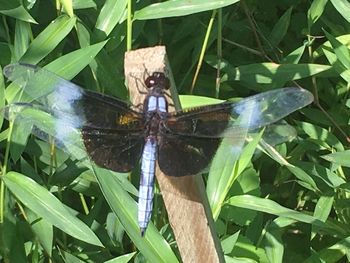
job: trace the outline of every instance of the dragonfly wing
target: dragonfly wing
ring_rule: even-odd
[[[239,157],[248,135],[250,131],[255,131],[260,128],[273,123],[281,119],[294,111],[303,107],[312,102],[313,98],[311,92],[296,88],[287,88],[267,92],[244,99],[238,103],[226,102],[219,104],[208,106],[203,106],[173,114],[166,120],[162,129],[161,141],[159,151],[159,164],[162,171],[169,175],[180,176],[198,173],[208,166],[214,157],[218,148],[221,144],[218,154],[221,158],[216,158],[211,170],[216,170],[225,163],[234,163]],[[170,165],[175,162],[178,165]],[[166,157],[160,157],[164,154]]]
[[[210,137],[197,137],[163,134],[159,144],[159,152],[158,161],[160,169],[166,174],[170,176],[184,176],[197,174],[205,169],[214,157],[219,147],[222,142],[222,138]],[[230,141],[230,150],[240,152],[240,148],[242,147],[247,134],[247,129],[241,128],[243,129],[237,129],[235,135],[225,139]],[[235,149],[231,148],[232,145],[235,145]]]
[[[172,176],[178,176],[193,175],[198,173],[208,166],[208,164],[214,156],[220,142],[220,138],[207,138],[191,137],[168,135],[163,135],[159,143],[159,148],[158,161],[160,169],[167,175]]]
[[[99,166],[105,168],[118,172],[128,172],[132,170],[139,161],[140,159],[144,144],[144,139],[140,133],[133,134],[128,132],[103,131],[97,130],[85,129],[82,133],[84,144],[87,151],[91,159]]]
[[[6,110],[8,119],[11,112],[17,112],[18,121],[29,121],[33,123],[33,133],[43,139],[48,140],[48,135],[55,138],[58,145],[69,150],[71,145],[77,145],[81,149],[85,149],[93,161],[100,166],[119,172],[128,172],[135,166],[142,151],[144,122],[143,115],[129,108],[129,104],[115,98],[94,92],[85,90],[74,84],[50,72],[32,65],[22,64],[12,64],[5,68],[5,75],[20,85],[22,94],[26,94],[25,99],[31,102],[9,104]],[[49,86],[42,89],[42,81]]]
[[[239,103],[228,102],[207,106],[203,106],[178,112],[171,115],[164,125],[165,130],[173,134],[188,136],[205,137],[227,137],[234,136],[235,132],[243,127],[251,131],[271,124],[285,117],[291,113],[309,104],[313,101],[313,96],[309,91],[298,88],[283,88],[262,93],[243,99]]]

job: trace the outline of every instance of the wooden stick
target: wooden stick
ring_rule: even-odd
[[[164,174],[157,168],[156,176],[160,188],[167,211],[170,223],[172,227],[183,262],[224,262],[221,246],[214,230],[214,224],[211,212],[205,192],[204,184],[200,176],[171,177]],[[131,101],[134,105],[139,105],[143,103],[146,94],[140,94],[139,90],[146,91],[143,82],[147,75],[155,71],[164,72],[170,80],[171,84],[170,90],[172,101],[168,99],[169,107],[169,111],[180,110],[180,104],[166,54],[165,46],[157,46],[157,47],[141,49],[125,53],[125,74],[129,89]],[[181,165],[175,163],[173,165]]]

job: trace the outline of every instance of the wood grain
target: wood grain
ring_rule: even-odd
[[[168,215],[169,220],[172,227],[183,262],[224,262],[223,254],[220,243],[213,228],[214,224],[208,202],[206,196],[203,182],[200,176],[171,177],[164,174],[157,168],[156,176],[161,191]],[[143,82],[147,75],[155,71],[164,72],[169,78],[171,82],[171,86],[170,91],[172,99],[168,99],[170,106],[168,111],[179,110],[180,106],[178,97],[167,58],[164,45],[150,48],[140,49],[125,53],[125,74],[129,89],[131,101],[134,105],[142,105],[145,95],[141,91],[146,91]]]

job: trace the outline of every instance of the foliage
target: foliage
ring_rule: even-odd
[[[247,259],[258,262],[335,262],[349,258],[350,213],[348,197],[350,188],[348,183],[350,154],[348,148],[349,119],[350,43],[350,6],[347,0],[277,1],[236,0],[206,1],[172,0],[154,4],[150,1],[137,1],[130,11],[127,1],[108,0],[12,1],[0,0],[0,63],[1,67],[16,61],[38,64],[86,88],[96,90],[126,99],[127,91],[123,84],[123,66],[124,54],[128,47],[136,48],[152,46],[161,43],[166,45],[170,63],[180,93],[195,96],[183,97],[186,107],[198,103],[200,95],[224,99],[242,97],[278,87],[299,85],[313,92],[315,96],[314,104],[297,112],[287,119],[298,131],[298,137],[291,142],[282,144],[275,148],[261,147],[266,154],[256,154],[251,158],[251,151],[246,152],[244,169],[236,174],[223,203],[216,203],[215,217],[217,230],[227,261]],[[95,168],[100,187],[91,171],[59,149],[52,150],[49,144],[30,136],[28,127],[16,127],[1,118],[0,148],[1,172],[0,201],[0,255],[3,262],[44,262],[49,258],[55,262],[71,261],[98,262],[127,262],[133,258],[137,262],[177,262],[177,247],[164,215],[159,216],[163,204],[158,202],[154,212],[157,216],[150,228],[150,235],[143,239],[137,234],[135,197],[138,191],[126,176]],[[10,85],[5,89],[6,80],[0,74],[0,108],[14,99],[14,87]],[[132,24],[126,21],[129,14],[133,14]]]

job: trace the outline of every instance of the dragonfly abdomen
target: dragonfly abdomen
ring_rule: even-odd
[[[143,151],[141,162],[141,170],[139,191],[138,208],[138,221],[141,233],[142,236],[145,231],[150,220],[152,211],[153,203],[153,188],[155,171],[157,155],[157,142],[152,136],[146,139]]]

